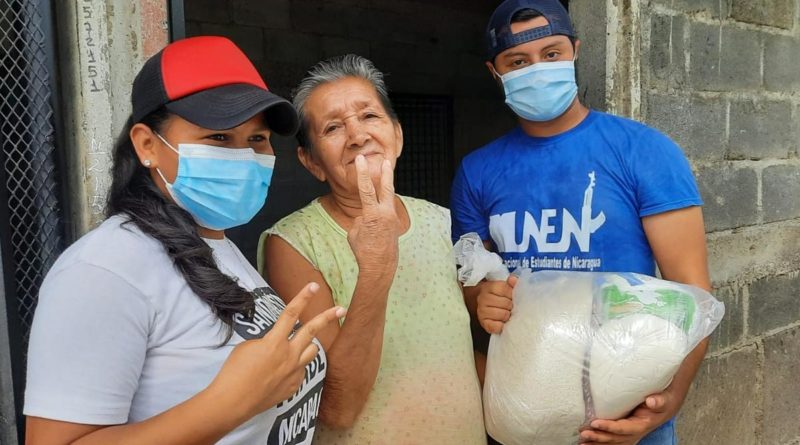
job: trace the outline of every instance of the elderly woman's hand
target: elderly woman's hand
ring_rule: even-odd
[[[385,273],[394,273],[398,259],[398,240],[400,233],[400,224],[396,213],[392,166],[388,160],[384,160],[381,166],[380,190],[376,191],[370,176],[366,158],[360,154],[355,161],[355,166],[357,173],[359,194],[362,205],[362,215],[356,218],[352,227],[348,233],[348,241],[356,259],[361,274],[375,274],[379,276]]]

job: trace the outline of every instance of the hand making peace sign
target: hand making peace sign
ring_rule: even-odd
[[[328,324],[344,316],[346,311],[340,307],[333,307],[319,314],[305,324],[292,335],[292,330],[303,311],[320,287],[317,283],[308,283],[286,307],[270,331],[261,338],[243,342],[236,346],[210,386],[224,397],[236,397],[247,418],[272,407],[287,399],[298,390],[303,381],[306,365],[313,360],[319,351],[318,346],[312,342],[318,332]]]
[[[385,270],[387,265],[396,265],[398,256],[398,240],[400,233],[400,226],[395,207],[395,198],[392,166],[388,160],[384,160],[381,166],[380,188],[376,191],[369,173],[367,161],[363,155],[358,155],[355,161],[359,194],[362,206],[362,215],[356,218],[348,234],[348,241],[358,264],[361,273],[378,272]]]

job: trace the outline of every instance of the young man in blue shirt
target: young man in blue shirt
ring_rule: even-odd
[[[710,290],[701,200],[689,165],[680,148],[664,135],[640,123],[589,109],[578,100],[574,65],[580,46],[565,8],[556,0],[506,0],[493,12],[487,32],[488,70],[505,91],[506,102],[518,117],[519,127],[464,158],[453,184],[451,203],[454,240],[468,232],[478,232],[487,247],[499,253],[508,267],[586,271],[621,271],[655,275],[657,264],[663,278]],[[650,396],[624,420],[593,420],[590,428],[581,432],[581,443],[662,445],[676,442],[673,422],[707,349],[707,338],[687,357],[668,389]],[[513,277],[507,282],[484,281],[474,288],[465,288],[465,299],[473,317],[488,333],[499,333],[513,306],[511,292],[516,281]]]

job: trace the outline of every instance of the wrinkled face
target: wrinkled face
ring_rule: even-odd
[[[305,105],[305,114],[309,124],[308,135],[313,147],[313,152],[309,154],[299,150],[301,161],[319,180],[327,181],[334,191],[342,191],[357,195],[357,179],[354,160],[358,154],[366,156],[373,181],[377,183],[380,177],[380,168],[384,159],[389,160],[393,169],[402,150],[403,140],[402,130],[398,122],[393,121],[384,108],[376,90],[369,81],[354,77],[348,77],[316,87],[309,96]]]
[[[567,36],[555,35],[527,42],[510,48],[502,52],[494,59],[494,70],[501,75],[538,63],[545,62],[570,61],[574,60],[580,42],[576,42],[575,47]],[[511,23],[511,30],[514,34],[531,29],[547,25],[548,21],[543,17],[538,17],[523,22]],[[491,70],[492,64],[487,61],[487,65]]]

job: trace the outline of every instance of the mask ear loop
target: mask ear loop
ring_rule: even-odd
[[[169,148],[177,154],[180,159],[179,151],[174,148],[164,137],[157,132],[153,131],[154,134]],[[172,185],[165,177],[158,167],[154,168],[169,189]]]
[[[498,80],[502,80],[502,75],[499,74],[496,70],[493,63],[492,63],[491,67],[492,71],[497,77]]]
[[[164,137],[157,132],[153,130],[153,133],[166,145],[177,154],[179,154],[179,151],[172,146]]]

